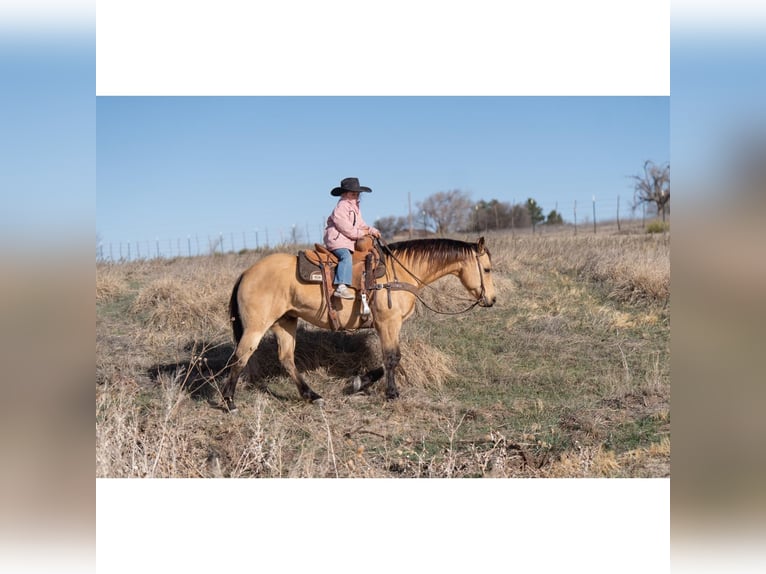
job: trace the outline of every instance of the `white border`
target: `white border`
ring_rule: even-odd
[[[191,3],[183,0],[100,0],[97,15],[97,95],[669,95],[669,63],[670,17],[669,0],[599,0],[530,2],[515,0],[477,0],[472,3],[428,0],[392,0],[386,3],[298,0],[263,2],[236,0]]]
[[[526,566],[542,572],[669,572],[669,479],[264,479],[197,479],[97,480],[99,504],[97,509],[98,571],[140,572],[150,562],[153,570],[183,571],[188,565],[193,571],[278,568],[296,572],[311,571],[356,572],[425,571],[474,572],[523,570]]]

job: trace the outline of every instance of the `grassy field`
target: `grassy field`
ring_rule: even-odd
[[[488,234],[498,298],[496,306],[454,316],[435,314],[421,306],[402,328],[402,361],[397,373],[401,399],[387,403],[382,382],[367,393],[347,396],[341,392],[348,379],[382,363],[375,331],[334,333],[300,325],[295,360],[312,387],[325,398],[323,408],[300,401],[295,386],[278,364],[275,339],[268,334],[254,356],[253,383],[242,379],[237,390],[238,415],[228,415],[217,408],[226,362],[234,349],[227,314],[228,297],[238,274],[263,255],[265,251],[124,263],[97,263],[96,306],[96,472],[98,477],[661,477],[670,475],[670,235],[601,227],[596,235],[566,228],[558,232]],[[446,310],[461,308],[450,296],[465,296],[457,278],[449,277],[434,284],[424,297],[435,307]],[[272,393],[258,389],[265,382]]]

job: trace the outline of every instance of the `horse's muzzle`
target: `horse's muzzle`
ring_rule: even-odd
[[[495,304],[496,300],[496,297],[491,297],[493,298],[489,299],[485,296],[479,300],[479,306],[484,307],[491,307]]]

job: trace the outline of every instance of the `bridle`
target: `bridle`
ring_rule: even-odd
[[[461,314],[469,311],[486,300],[486,290],[482,266],[480,260],[481,253],[477,250],[475,255],[480,281],[480,292],[479,297],[475,300],[466,308],[459,311],[452,312],[448,311],[441,311],[432,307],[421,297],[419,288],[409,283],[399,281],[396,274],[396,267],[392,266],[395,281],[382,284],[378,284],[374,289],[387,289],[389,308],[391,307],[391,290],[405,290],[411,293],[428,309],[438,314],[453,315]],[[386,243],[381,238],[375,238],[384,253],[386,254],[397,263],[419,283],[421,287],[430,287],[406,267],[396,256]]]

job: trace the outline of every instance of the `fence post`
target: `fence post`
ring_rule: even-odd
[[[576,237],[577,233],[577,223],[576,204],[576,200],[574,200],[574,234]]]
[[[514,196],[511,206],[510,215],[511,233],[512,237],[515,237],[515,221],[514,223],[515,215],[515,209],[516,201],[515,203],[515,198]]]
[[[618,194],[617,203],[617,221],[618,233],[621,229],[620,224],[619,207],[620,209],[620,197]]]
[[[595,196],[594,194],[592,198],[593,206],[593,220],[594,234],[596,234],[596,207]]]

